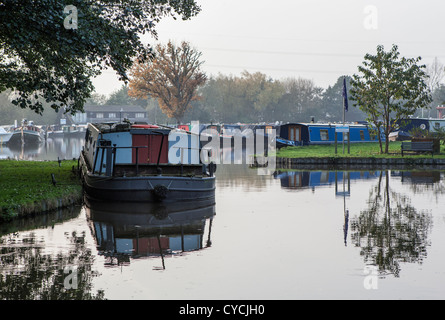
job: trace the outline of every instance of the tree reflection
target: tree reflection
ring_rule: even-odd
[[[432,221],[431,214],[425,210],[419,210],[412,206],[409,196],[400,193],[390,188],[388,170],[385,174],[381,173],[377,184],[370,192],[367,209],[361,211],[359,217],[352,219],[350,226],[352,231],[351,238],[354,245],[361,248],[360,254],[364,259],[365,263],[378,266],[380,274],[392,274],[397,278],[400,274],[401,267],[400,263],[406,262],[415,263],[422,263],[427,254],[426,248],[429,244],[428,235],[430,231]]]
[[[21,300],[64,300],[73,299],[80,300],[103,299],[105,294],[99,290],[96,295],[92,293],[92,279],[95,275],[91,268],[93,257],[91,251],[85,244],[85,234],[78,234],[74,232],[67,236],[70,241],[70,249],[65,252],[60,252],[56,254],[48,254],[44,252],[44,245],[39,243],[33,235],[24,239],[4,238],[0,239],[1,246],[0,251],[0,299]],[[63,271],[68,266],[77,266],[77,289],[66,287],[65,280],[68,274]]]

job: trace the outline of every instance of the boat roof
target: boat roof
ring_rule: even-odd
[[[346,124],[340,123],[308,123],[297,122],[293,123],[289,123],[281,124],[281,126],[293,125],[297,125],[311,127],[318,127],[316,126],[323,127],[331,127],[340,126],[359,127],[368,127],[368,124],[360,123],[344,123]]]

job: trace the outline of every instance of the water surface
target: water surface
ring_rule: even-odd
[[[0,226],[0,299],[8,299],[286,299],[443,299],[445,295],[445,230],[444,171],[316,171],[277,171],[262,175],[245,165],[220,165],[217,170],[216,203],[188,203],[175,206],[119,206],[115,204],[89,204]],[[75,273],[77,288],[72,287]]]

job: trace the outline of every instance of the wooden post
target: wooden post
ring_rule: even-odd
[[[335,154],[337,154],[337,139],[338,141],[337,136],[337,132],[335,132]]]
[[[347,133],[348,137],[348,154],[350,154],[350,132]]]

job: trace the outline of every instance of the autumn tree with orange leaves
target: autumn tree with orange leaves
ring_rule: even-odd
[[[135,62],[130,72],[129,90],[128,94],[134,98],[145,99],[149,97],[156,98],[161,109],[168,117],[177,119],[178,125],[182,121],[185,112],[189,106],[191,101],[198,100],[197,91],[198,87],[203,85],[206,80],[206,75],[199,69],[204,61],[200,61],[201,53],[190,46],[189,42],[182,42],[178,47],[170,41],[167,45],[158,44],[155,48],[155,59],[144,63]]]

